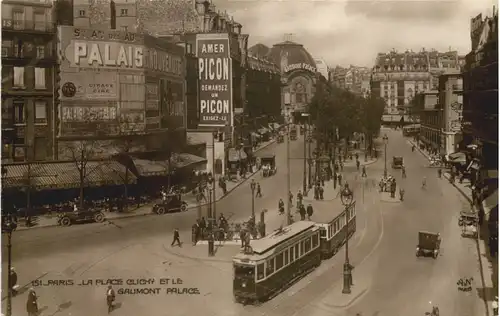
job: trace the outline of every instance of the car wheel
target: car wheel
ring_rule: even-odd
[[[187,204],[185,203],[184,202],[181,206],[180,210],[182,211],[180,212],[184,212],[187,211]]]
[[[101,213],[97,213],[94,217],[95,222],[100,223],[104,221],[104,215]]]
[[[64,226],[70,226],[71,224],[71,220],[67,217],[65,217],[61,219],[61,225]]]
[[[164,214],[165,214],[166,210],[165,208],[161,206],[162,207],[158,207],[157,210],[157,214],[161,215]]]

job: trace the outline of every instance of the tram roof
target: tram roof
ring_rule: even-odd
[[[258,254],[260,255],[268,251],[277,246],[281,243],[292,238],[297,235],[301,233],[314,227],[316,223],[309,221],[299,221],[284,227],[283,226],[282,230],[275,230],[270,234],[261,239],[252,241],[251,244],[254,254]]]

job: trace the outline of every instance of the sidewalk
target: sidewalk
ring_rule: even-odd
[[[116,212],[105,212],[106,219],[109,220],[120,218],[125,218],[150,215],[152,214],[152,205],[159,200],[140,206],[137,208],[129,207],[129,211],[120,213]],[[18,226],[17,231],[40,228],[57,226],[57,216],[53,215],[54,216],[38,216],[37,225],[32,227],[28,227],[21,225]],[[216,202],[222,199],[250,178],[260,170],[255,172],[247,174],[246,178],[240,179],[236,182],[232,181],[227,181],[227,192],[225,196],[221,189],[217,187],[216,192]],[[188,202],[188,209],[199,207],[196,201],[196,197],[190,192],[183,195],[183,201]],[[267,142],[264,142],[254,151],[257,152],[267,147],[276,142],[277,141],[273,139]],[[204,202],[202,206],[209,203]]]
[[[493,315],[492,302],[498,294],[498,257],[492,258],[487,248],[488,239],[482,239],[479,233],[480,238],[476,239],[476,243],[482,286],[480,296],[485,302],[487,306],[488,315]],[[472,204],[472,192],[469,180],[465,180],[460,184],[458,180],[453,183],[449,183],[452,185]],[[449,182],[450,176],[450,172],[443,172],[444,180]]]

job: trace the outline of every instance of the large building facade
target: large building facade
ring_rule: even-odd
[[[442,53],[434,50],[426,51],[425,49],[419,52],[408,51],[402,52],[393,51],[386,53],[380,53],[377,55],[371,79],[371,94],[383,98],[386,102],[386,108],[383,118],[386,123],[395,122],[400,122],[402,118],[407,121],[408,108],[412,100],[416,94],[428,90],[437,90],[439,82],[438,78],[441,74],[459,71],[462,64],[463,58],[459,56],[457,52],[453,51]]]
[[[329,71],[329,81],[335,86],[342,89],[348,90],[355,94],[363,97],[367,97],[370,93],[370,87],[371,69],[364,67],[359,67],[351,65],[347,68],[345,68],[338,66],[334,68]]]
[[[494,10],[493,16],[484,18],[480,14],[471,20],[471,52],[467,54],[463,74],[464,93],[463,100],[463,116],[462,125],[464,136],[464,144],[473,149],[473,156],[481,163],[478,167],[479,171],[472,173],[476,184],[474,188],[479,201],[478,206],[485,216],[486,227],[485,231],[489,241],[490,252],[494,258],[498,248],[498,131],[498,12]]]
[[[53,158],[56,154],[54,145],[56,141],[56,136],[52,129],[56,123],[57,118],[54,114],[53,97],[53,81],[57,58],[55,43],[56,28],[52,15],[52,1],[2,1],[2,158],[2,162],[28,161],[39,161]]]
[[[316,64],[314,60],[307,50],[300,44],[288,40],[274,45],[268,55],[270,60],[280,67],[281,73],[281,79],[283,84],[282,95],[282,107],[284,116],[291,118],[296,121],[301,120],[301,114],[307,110],[307,106],[314,95],[317,76]]]

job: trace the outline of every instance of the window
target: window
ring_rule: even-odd
[[[128,9],[121,9],[120,14],[122,16],[128,16]]]
[[[326,230],[323,229],[320,231],[321,237],[326,238],[326,234],[327,236],[326,231]],[[331,228],[332,227],[328,227],[329,231]]]
[[[47,139],[45,138],[36,138],[34,144],[35,144],[34,148],[35,152],[34,151],[35,159],[35,160],[40,161],[42,161],[46,159],[47,157],[47,150],[48,146]]]
[[[312,247],[315,248],[318,246],[319,242],[319,238],[318,234],[314,234],[316,235],[313,235],[312,240]]]
[[[81,17],[85,17],[86,15],[86,14],[85,10],[79,10],[79,16]]]
[[[24,28],[24,12],[22,11],[14,11],[13,13],[12,11],[13,17],[13,21],[14,29],[18,29],[19,30]]]
[[[305,247],[304,249],[304,242],[303,240],[300,244],[300,257],[301,257],[303,256],[305,252],[304,251]]]
[[[289,261],[289,251],[288,249],[284,251],[284,264],[285,266],[288,265]]]
[[[34,28],[35,30],[44,31],[46,30],[45,15],[44,13],[35,13],[34,16]]]
[[[277,255],[275,259],[276,261],[276,271],[277,271],[283,267],[284,258],[283,257],[283,253],[281,253]]]
[[[36,48],[36,57],[41,59],[45,57],[45,46],[41,45],[37,45]]]
[[[269,260],[268,259],[267,264],[266,275],[268,276],[274,273],[274,258]]]
[[[46,88],[45,77],[45,68],[41,68],[35,67],[35,89],[44,89]]]
[[[23,87],[24,89],[24,84],[25,68],[23,67],[14,67],[14,72],[13,83],[14,87]]]
[[[295,259],[299,259],[300,257],[299,249],[300,245],[298,244],[297,244],[293,247],[295,247]]]
[[[128,27],[126,26],[122,26],[121,29],[121,31],[126,32],[128,31]]]
[[[14,119],[16,124],[21,124],[25,123],[25,105],[23,101],[14,101],[13,105],[14,111]]]
[[[304,253],[307,253],[311,251],[311,238],[307,238],[304,243],[305,248],[304,249]]]
[[[14,50],[14,56],[20,58],[24,57],[24,46],[22,41],[20,40],[16,40],[13,48]]]
[[[35,101],[35,123],[46,123],[47,121],[47,102],[45,101]]]
[[[257,265],[257,280],[260,280],[264,278],[265,276],[264,263],[262,263]]]
[[[2,57],[5,57],[10,55],[12,47],[13,42],[10,40],[2,40]]]

